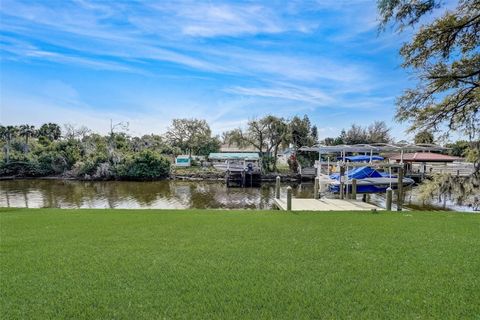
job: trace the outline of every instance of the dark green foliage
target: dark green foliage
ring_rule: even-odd
[[[415,144],[433,144],[434,142],[434,136],[431,132],[427,131],[424,130],[419,132],[415,135],[414,140]]]
[[[38,163],[31,161],[17,161],[15,160],[8,163],[0,162],[0,176],[18,176],[33,177],[40,176],[44,175],[39,167]]]
[[[446,147],[451,148],[448,152],[449,154],[454,156],[466,158],[466,161],[473,162],[478,161],[480,158],[479,149],[480,151],[480,140],[474,141],[469,142],[464,140],[460,140],[453,143],[446,144]]]
[[[312,127],[310,120],[306,114],[303,119],[297,116],[293,117],[289,124],[289,140],[293,145],[296,150],[304,146],[311,146],[317,142],[318,136],[318,131],[316,127]]]
[[[212,137],[211,129],[205,120],[193,119],[173,119],[172,124],[166,134],[166,137],[171,146],[178,148],[183,152],[190,155],[204,155],[207,151],[212,150],[217,151],[219,148],[219,139],[216,137]]]
[[[262,157],[262,167],[266,172],[270,172],[274,170],[271,169],[274,167],[276,159],[272,156],[267,154],[264,154]]]
[[[159,154],[174,154],[179,151],[174,147],[167,145],[159,135],[146,135],[142,137],[131,137],[121,132],[113,132],[106,136],[93,133],[85,127],[76,128],[70,125],[66,125],[67,135],[62,139],[59,125],[50,123],[41,126],[37,133],[33,126],[23,125],[19,127],[11,126],[0,126],[0,146],[5,152],[0,162],[0,175],[4,176],[37,177],[53,175],[60,175],[85,179],[99,180],[116,179],[149,179],[164,178],[168,175],[169,167],[168,161]],[[209,140],[201,140],[206,152],[218,149],[218,141],[213,138]]]
[[[170,169],[170,164],[169,160],[164,157],[159,155],[152,151],[148,150],[144,150],[139,153],[134,155],[131,159],[126,161],[119,170],[119,176],[123,178],[130,179],[134,179],[145,180],[163,178],[167,177],[169,173]]]
[[[57,173],[61,173],[65,170],[65,166],[60,164],[64,163],[58,157],[60,156],[53,154],[55,153],[41,153],[37,160],[39,172],[38,171],[39,175],[49,175]]]
[[[392,141],[392,139],[390,136],[390,130],[384,121],[376,121],[366,127],[361,126],[356,124],[352,124],[348,130],[342,129],[341,133],[337,138],[328,137],[324,139],[323,144],[331,146],[335,145],[350,144],[361,144],[388,143]]]
[[[206,156],[207,156],[211,153],[219,152],[221,143],[218,137],[209,137],[211,138],[207,138],[203,141],[201,141],[195,149],[195,155]]]
[[[38,136],[46,139],[50,141],[58,140],[61,136],[61,129],[59,125],[54,123],[49,123],[41,126],[37,132]]]

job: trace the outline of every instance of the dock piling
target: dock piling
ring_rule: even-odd
[[[357,190],[357,179],[353,178],[352,181],[352,185],[351,198],[354,200],[356,200],[357,196],[356,198]]]
[[[397,211],[402,211],[403,193],[403,181],[404,171],[403,167],[400,167],[398,171],[398,178],[397,197]]]
[[[275,192],[275,197],[276,199],[280,199],[280,186],[281,180],[280,176],[278,176],[276,177]]]
[[[342,166],[340,168],[340,199],[344,199],[344,190],[345,192],[344,188],[345,176],[344,177],[345,172],[345,168],[346,167]]]
[[[388,187],[386,191],[386,209],[387,211],[391,211],[392,207],[392,188]]]
[[[289,185],[287,188],[287,211],[291,211],[292,209],[292,189]]]

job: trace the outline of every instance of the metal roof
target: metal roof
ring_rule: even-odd
[[[233,152],[229,152],[227,153],[210,153],[208,157],[209,159],[214,160],[259,160],[260,158],[259,154],[257,153],[244,153],[236,152],[238,153]]]
[[[298,151],[305,151],[327,153],[354,152],[394,152],[407,151],[411,152],[422,151],[438,151],[449,150],[447,148],[432,144],[415,144],[401,143],[395,144],[377,143],[375,144],[365,144],[343,145],[330,146],[322,145],[318,144],[311,147],[301,147]]]
[[[463,158],[446,155],[434,153],[424,152],[418,153],[406,153],[402,155],[400,154],[390,155],[388,159],[395,160],[402,160],[408,162],[451,162],[459,160]]]

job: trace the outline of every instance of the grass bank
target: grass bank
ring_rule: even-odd
[[[1,252],[0,307],[2,319],[35,319],[58,318],[93,319],[232,319],[352,318],[357,319],[402,318],[480,319],[480,216],[471,214],[427,212],[389,213],[311,213],[289,214],[276,211],[202,211],[116,210],[0,209]]]

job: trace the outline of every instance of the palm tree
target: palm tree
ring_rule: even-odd
[[[4,149],[5,151],[5,155],[6,163],[9,163],[10,147],[11,142],[15,136],[18,130],[17,127],[13,126],[0,126],[0,139],[6,142]]]
[[[61,135],[61,131],[60,126],[54,123],[49,123],[47,124],[43,124],[38,131],[38,136],[47,138],[48,140],[52,141],[57,140],[59,139]]]
[[[33,125],[29,125],[27,124],[25,125],[21,125],[19,128],[19,136],[21,136],[25,138],[25,152],[28,152],[28,142],[29,138],[34,136],[36,132],[35,128]]]
[[[21,125],[19,128],[19,136],[21,136],[25,138],[25,144],[28,144],[28,140],[29,138],[34,136],[36,132],[35,127],[32,125]]]

